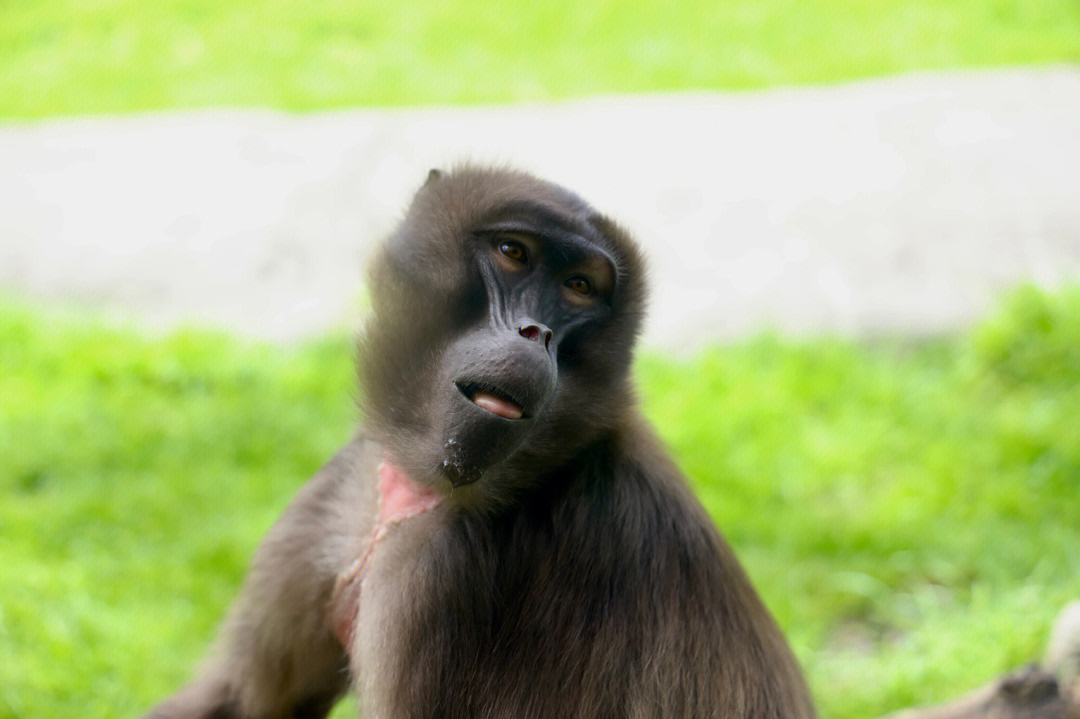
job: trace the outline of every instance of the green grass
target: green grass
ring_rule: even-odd
[[[880,0],[744,0],[669,2],[658,0],[522,2],[487,0],[346,3],[342,2],[172,0],[160,2],[133,0],[41,0],[34,2],[0,2],[0,117],[22,118],[213,106],[266,106],[299,111],[357,105],[400,105],[541,100],[599,93],[758,87],[828,82],[917,70],[1080,60],[1080,6],[1073,0]]]
[[[1053,295],[1024,288],[967,335],[920,344],[760,338],[713,349],[687,362],[646,355],[638,368],[643,402],[708,508],[735,546],[803,661],[825,718],[864,719],[905,705],[948,698],[1038,656],[1055,612],[1080,592],[1080,289]],[[355,419],[351,344],[342,337],[286,348],[191,329],[155,339],[104,322],[6,300],[0,306],[0,619],[0,717],[130,717],[183,681],[205,648],[259,539],[303,480],[347,440]]]

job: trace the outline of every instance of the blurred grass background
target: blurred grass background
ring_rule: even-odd
[[[660,0],[555,0],[543,3],[493,0],[425,0],[409,3],[387,1],[310,3],[297,0],[162,0],[47,0],[20,2],[0,2],[0,117],[23,118],[228,105],[307,110],[360,105],[402,105],[542,100],[601,93],[744,88],[827,82],[910,71],[1080,60],[1080,5],[1074,0],[876,0],[691,0],[674,4]]]
[[[1080,591],[1080,289],[1053,293],[1023,287],[970,332],[929,341],[755,338],[720,346],[687,361],[647,353],[637,367],[646,408],[742,558],[805,665],[824,718],[851,719],[952,696],[1037,656],[1055,612]],[[356,420],[350,341],[341,335],[290,347],[259,343],[194,328],[155,337],[99,319],[9,298],[0,300],[0,678],[0,718],[133,716],[188,677],[242,577],[254,546],[302,481],[347,439]],[[303,111],[347,106],[529,101],[605,93],[741,88],[829,82],[908,71],[1080,60],[1080,5],[1071,0],[1028,2],[779,0],[670,3],[494,3],[137,2],[133,0],[0,2],[0,118],[20,119],[218,106],[252,106]]]

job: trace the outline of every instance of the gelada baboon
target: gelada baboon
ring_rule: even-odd
[[[464,168],[445,174],[433,171],[373,264],[369,284],[373,308],[358,351],[363,419],[360,434],[304,487],[259,549],[245,586],[224,625],[218,645],[194,682],[151,712],[153,717],[322,717],[352,682],[366,719],[497,718],[812,717],[813,710],[795,659],[738,563],[636,407],[629,374],[633,344],[644,312],[644,271],[639,251],[620,227],[562,188],[513,171]]]

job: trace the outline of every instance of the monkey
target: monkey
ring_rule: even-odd
[[[630,366],[646,303],[644,256],[624,229],[569,190],[519,171],[466,165],[431,173],[369,267],[370,312],[357,345],[361,419],[356,435],[298,494],[264,540],[208,659],[190,684],[149,712],[150,718],[323,718],[350,687],[356,690],[362,717],[373,719],[627,718],[810,719],[815,712],[797,661],[740,564],[637,406]]]

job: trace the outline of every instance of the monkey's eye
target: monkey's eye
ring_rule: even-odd
[[[525,246],[519,242],[512,240],[503,240],[498,247],[500,253],[512,261],[521,264],[527,264],[528,260],[528,252]]]
[[[585,277],[578,275],[565,280],[564,285],[576,294],[584,296],[591,296],[594,292],[592,283]]]

